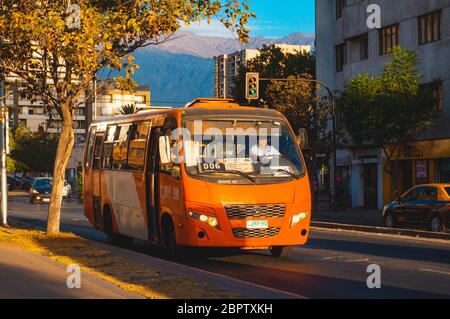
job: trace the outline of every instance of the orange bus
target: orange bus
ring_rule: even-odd
[[[308,239],[311,211],[311,198],[309,180],[299,141],[283,115],[274,110],[242,106],[228,99],[198,99],[183,108],[163,109],[96,121],[90,126],[84,156],[84,208],[86,217],[96,228],[104,231],[111,242],[118,244],[130,243],[134,239],[141,239],[164,247],[171,257],[176,257],[186,247],[237,247],[245,250],[268,249],[274,257],[286,257],[292,246],[304,244]]]

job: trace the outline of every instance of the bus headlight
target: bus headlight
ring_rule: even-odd
[[[190,217],[200,221],[208,225],[217,229],[219,229],[219,225],[218,220],[216,217],[203,214],[190,211],[188,211],[188,214]]]
[[[213,227],[217,227],[218,225],[218,221],[216,217],[209,217],[208,220],[208,224]]]
[[[303,220],[307,218],[309,213],[307,212],[302,212],[298,214],[297,214],[292,217],[291,223],[291,227],[293,227],[299,223]]]

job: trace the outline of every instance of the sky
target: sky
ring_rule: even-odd
[[[275,38],[284,37],[295,32],[314,33],[314,23],[315,19],[314,4],[315,0],[248,0],[251,9],[258,17],[251,20],[248,26],[250,30],[250,36],[263,36],[271,38]],[[200,35],[228,37],[235,37],[217,21],[213,21],[209,26],[206,22],[196,23],[186,28],[191,31]]]

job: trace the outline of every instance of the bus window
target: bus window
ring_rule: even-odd
[[[94,140],[96,131],[96,127],[91,127],[89,135],[88,142],[86,150],[85,159],[84,158],[86,168],[89,167],[92,159],[92,153],[94,144]]]
[[[141,171],[143,171],[144,167],[146,150],[146,145],[150,127],[150,123],[140,123],[133,125],[131,132],[129,146],[128,156],[128,160],[127,169]]]
[[[175,163],[175,157],[173,153],[174,152],[171,152],[172,156],[173,157],[171,162],[167,164],[164,164],[160,162],[160,172],[168,174],[174,177],[179,178],[181,175],[181,171],[179,163]],[[171,144],[169,149],[173,150],[176,145],[179,142],[177,141],[172,140],[172,135],[173,131],[177,128],[177,123],[175,119],[173,118],[167,118],[165,124],[165,126],[163,130],[163,135],[168,136]]]
[[[117,129],[117,125],[108,126],[106,133],[106,136],[103,148],[102,163],[102,168],[105,169],[111,169],[111,165],[112,163],[111,158],[114,141]]]
[[[92,168],[94,169],[98,169],[100,168],[101,160],[101,152],[103,139],[103,135],[97,135],[95,138],[94,158],[93,161]]]
[[[116,136],[114,144],[112,155],[112,168],[118,170],[127,168],[126,167],[127,156],[128,150],[128,136],[130,131],[131,125],[124,125],[119,127],[118,134],[116,132]]]

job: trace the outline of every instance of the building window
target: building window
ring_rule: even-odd
[[[336,18],[336,19],[340,19],[343,15],[343,11],[345,6],[346,6],[346,0],[335,0]]]
[[[146,97],[143,95],[139,95],[135,96],[135,102],[141,104],[145,104],[146,102]]]
[[[422,85],[421,84],[421,88],[427,91],[432,96],[435,101],[435,105],[436,111],[441,112],[442,112],[444,108],[443,99],[443,84],[441,80],[437,82],[430,83]]]
[[[79,107],[75,109],[75,115],[78,116],[83,116],[87,113],[85,113],[85,108]]]
[[[437,111],[441,112],[444,108],[443,99],[443,84],[444,83],[440,82],[433,86],[432,91],[433,98],[435,99],[436,103],[436,107]]]
[[[399,45],[399,24],[395,24],[390,26],[383,28],[379,31],[379,37],[380,55],[389,54],[392,50],[392,49]]]
[[[340,72],[343,71],[343,67],[347,64],[347,56],[346,43],[344,43],[339,45],[335,47],[336,55],[336,72]]]
[[[421,45],[441,40],[441,23],[442,11],[437,11],[418,17],[418,31],[419,45]]]
[[[365,34],[358,36],[353,39],[352,40],[352,52],[355,51],[358,55],[359,53],[358,61],[368,60],[369,56],[369,48],[368,35],[366,32]]]
[[[114,102],[113,95],[111,94],[107,94],[101,99],[107,103],[112,103]]]

